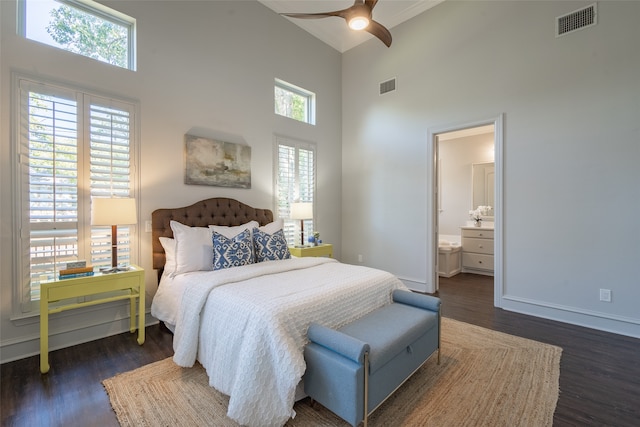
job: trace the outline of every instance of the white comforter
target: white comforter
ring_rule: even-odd
[[[251,426],[281,426],[291,417],[295,416],[293,409],[295,390],[305,370],[303,348],[307,341],[306,332],[311,321],[335,328],[350,322],[375,309],[391,302],[391,290],[407,288],[400,281],[389,273],[365,267],[343,264],[327,258],[298,258],[288,260],[262,263],[224,270],[186,274],[180,287],[183,291],[179,310],[176,320],[174,342],[174,360],[179,366],[191,367],[197,358],[207,371],[211,386],[230,396],[228,416],[241,424]]]

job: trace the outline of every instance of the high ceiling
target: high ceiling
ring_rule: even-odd
[[[316,37],[342,53],[374,37],[365,31],[354,31],[348,28],[344,19],[337,17],[330,17],[321,19],[304,19],[286,18]],[[393,27],[413,17],[445,0],[379,0],[373,11],[373,19],[388,28],[393,36]],[[345,9],[353,5],[354,0],[257,0],[278,13],[317,13]]]

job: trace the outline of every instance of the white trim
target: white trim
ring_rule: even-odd
[[[18,259],[19,255],[15,249],[21,247],[23,237],[22,230],[22,219],[20,201],[21,201],[22,181],[20,178],[20,173],[24,159],[21,158],[20,140],[21,108],[21,90],[19,84],[21,76],[16,73],[12,73],[11,78],[11,127],[10,131],[11,139],[10,147],[12,175],[13,180],[11,188],[12,192],[12,223],[13,227],[11,253],[11,267],[12,299],[11,310],[13,315],[20,314],[26,312],[32,312],[30,303],[28,308],[22,306],[22,297],[23,287],[21,283],[21,264]]]
[[[592,310],[587,310],[559,304],[555,304],[542,301],[525,298],[503,295],[503,309],[514,312],[533,316],[603,331],[638,338],[640,338],[640,318],[634,318],[623,316],[614,315]]]
[[[55,0],[60,4],[93,16],[121,27],[125,28],[127,32],[127,63],[126,67],[121,67],[135,72],[137,68],[137,58],[136,19],[123,13],[92,0]],[[31,0],[18,0],[17,11],[17,29],[20,36],[27,38],[27,22],[26,3]],[[74,52],[63,46],[57,45],[52,45],[45,42],[46,45],[56,48],[62,49],[68,52],[87,57],[89,56]],[[119,66],[99,59],[95,59],[107,65]],[[43,43],[37,40],[33,40],[39,43]]]
[[[426,255],[427,253],[426,274],[427,279],[426,288],[426,292],[433,293],[437,292],[438,274],[438,244],[437,215],[434,215],[438,204],[438,191],[437,152],[438,148],[437,137],[437,133],[429,128],[427,142],[427,157],[426,161],[427,169],[427,178],[431,177],[431,182],[427,181],[426,213],[427,211],[427,246]]]
[[[428,286],[426,281],[417,279],[411,279],[398,276],[399,279],[410,289],[414,291],[416,291],[424,293],[434,293],[427,290]]]
[[[50,341],[49,352],[123,333],[130,333],[130,327],[129,316],[118,314],[112,319],[105,321],[94,321],[89,324],[78,327],[67,327],[49,334]],[[39,340],[39,333],[32,333],[25,336],[0,341],[0,352],[2,356],[0,363],[5,363],[23,359],[32,356],[40,355]],[[115,309],[119,313],[128,313],[128,302],[119,305],[103,304],[99,310],[113,313]],[[151,316],[148,309],[145,314],[145,328],[157,324],[158,320]],[[81,313],[79,309],[72,312]],[[119,310],[120,306],[127,310]]]
[[[505,241],[504,236],[504,167],[504,114],[499,114],[494,121],[494,162],[496,166],[495,171],[495,194],[494,223],[494,307],[502,307],[503,303],[502,299],[504,290],[504,254],[503,250]]]
[[[437,138],[439,134],[494,124],[494,161],[496,166],[495,173],[494,245],[494,307],[502,307],[504,268],[504,255],[503,251],[504,245],[504,199],[503,195],[504,187],[504,166],[503,159],[504,141],[504,112],[495,117],[481,120],[458,123],[446,126],[436,127],[428,130],[427,143],[427,167],[432,169],[427,173],[431,178],[431,182],[427,186],[427,267],[426,277],[428,277],[427,292],[431,293],[436,292],[437,274],[438,239],[437,241],[438,227],[436,210],[437,204],[437,155],[438,143]]]
[[[316,125],[316,95],[315,93],[303,88],[287,82],[281,79],[275,78],[274,81],[274,90],[277,88],[300,96],[306,99],[307,106],[306,111],[306,119],[301,122],[312,125]],[[294,120],[298,120],[292,117],[277,113],[274,108],[274,113]]]
[[[313,215],[314,219],[304,221],[306,232],[312,232],[316,230],[317,218],[317,184],[318,180],[317,176],[318,164],[318,147],[316,143],[276,133],[273,133],[273,189],[274,219],[281,218],[285,220],[285,236],[290,244],[294,244],[289,240],[297,241],[294,235],[297,235],[299,230],[292,235],[289,231],[293,221],[293,228],[298,228],[298,221],[294,221],[286,217],[281,217],[279,206],[280,183],[279,174],[280,162],[279,151],[281,145],[288,147],[293,148],[295,152],[294,189],[294,199],[288,202],[292,202],[298,199],[300,190],[299,165],[298,161],[301,149],[313,153],[313,187],[311,191],[311,201],[313,204]]]
[[[100,93],[90,89],[44,77],[37,77],[21,71],[12,71],[11,80],[12,101],[11,134],[11,164],[14,180],[12,185],[13,215],[12,221],[15,229],[21,231],[13,234],[12,248],[23,248],[25,239],[30,239],[25,234],[26,227],[22,226],[23,214],[20,204],[23,202],[24,184],[21,174],[21,151],[22,89],[45,92],[64,97],[73,96],[78,103],[78,115],[86,124],[86,128],[79,124],[78,131],[78,140],[89,141],[89,109],[91,104],[113,108],[120,108],[129,113],[130,181],[131,186],[130,195],[138,200],[137,225],[129,227],[131,234],[130,263],[138,263],[140,256],[141,240],[138,232],[140,225],[140,169],[138,165],[141,150],[140,137],[141,126],[136,122],[140,116],[140,101],[114,95]],[[27,286],[24,282],[29,277],[25,277],[24,268],[29,269],[27,260],[26,268],[20,251],[13,250],[12,267],[12,318],[28,317],[31,313],[38,314],[39,304],[31,302],[23,303],[23,292]],[[78,197],[88,204],[89,191],[78,188]],[[85,210],[80,202],[78,224],[86,224],[87,220],[83,215]],[[84,146],[78,148],[78,159],[88,155],[88,151],[83,154]],[[78,170],[78,181],[83,182],[82,173],[87,174],[88,170]],[[83,227],[78,226],[80,242],[85,240],[81,233]],[[89,253],[79,253],[80,258],[90,259]],[[88,168],[88,158],[85,162]]]

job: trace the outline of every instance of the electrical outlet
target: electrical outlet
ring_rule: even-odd
[[[360,254],[358,256],[358,262],[362,263],[363,261],[363,256],[364,255]]]
[[[607,302],[611,302],[611,299],[612,295],[611,290],[607,289],[600,289],[600,301]]]
[[[146,221],[145,222],[145,232],[150,233],[148,232],[152,232],[152,222],[148,220]]]

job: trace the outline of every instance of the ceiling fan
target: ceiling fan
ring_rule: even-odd
[[[354,5],[346,9],[335,11],[319,13],[281,13],[281,15],[295,18],[306,19],[316,19],[328,17],[340,17],[346,20],[349,27],[354,30],[362,30],[366,31],[380,39],[388,48],[391,45],[392,37],[388,29],[372,19],[372,11],[379,0],[355,0]]]

